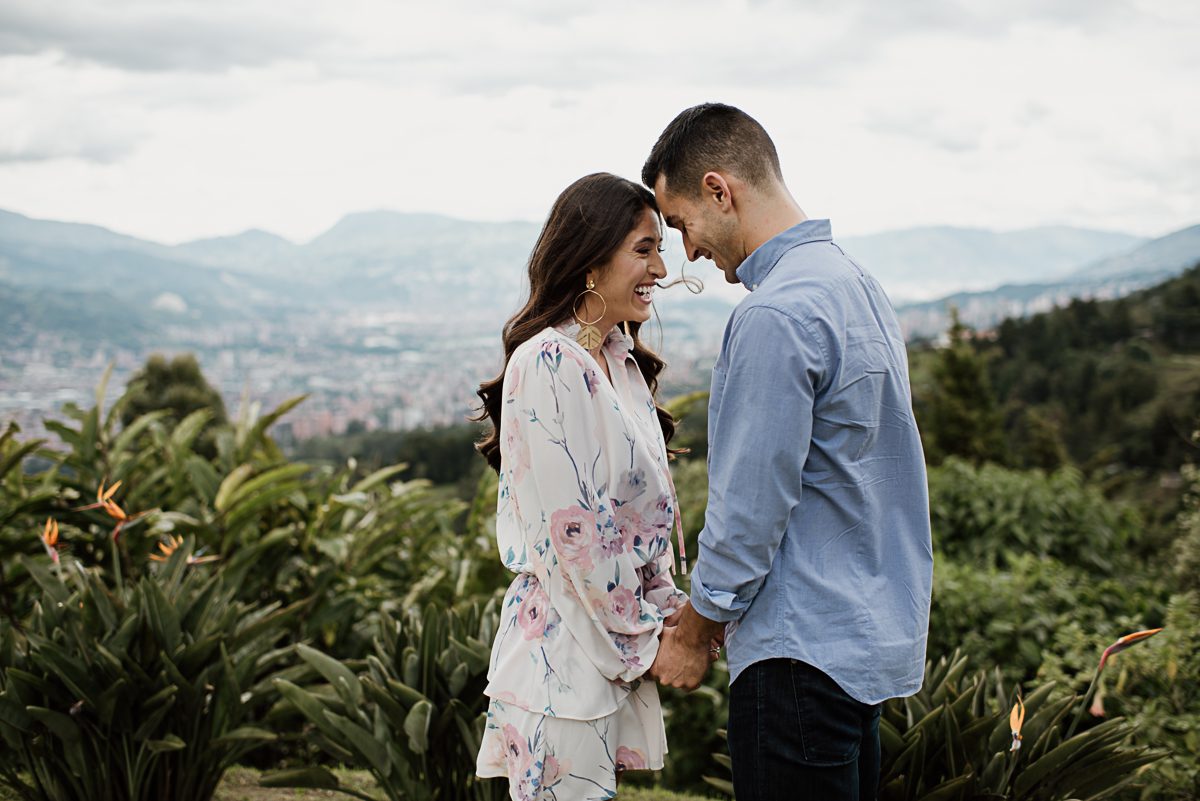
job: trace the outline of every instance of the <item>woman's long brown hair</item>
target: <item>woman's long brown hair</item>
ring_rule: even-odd
[[[480,385],[477,393],[483,403],[476,421],[491,420],[493,429],[475,446],[495,471],[500,471],[499,432],[505,370],[515,350],[545,328],[571,319],[575,299],[583,289],[587,271],[606,264],[636,225],[647,208],[659,214],[653,194],[643,187],[625,179],[606,173],[595,173],[579,179],[562,192],[553,206],[528,261],[529,298],[521,309],[505,323],[502,334],[505,359],[499,376]],[[657,377],[666,363],[639,340],[640,323],[628,322],[628,330],[634,342],[632,354],[653,396],[657,389]],[[670,412],[656,405],[660,425],[667,443],[674,436],[675,424]]]

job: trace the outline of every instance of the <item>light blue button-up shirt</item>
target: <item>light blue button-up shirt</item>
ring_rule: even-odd
[[[748,665],[770,658],[797,658],[827,673],[851,696],[868,705],[917,692],[923,679],[933,564],[925,464],[912,408],[905,343],[892,307],[877,281],[833,243],[828,220],[809,220],[779,234],[754,251],[737,270],[739,280],[752,291],[733,311],[713,373],[709,411],[709,501],[691,583],[691,603],[704,618],[727,623],[726,647],[732,682]]]

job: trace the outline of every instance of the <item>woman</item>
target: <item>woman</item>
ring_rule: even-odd
[[[517,574],[504,598],[485,691],[491,700],[476,772],[482,777],[508,777],[513,801],[613,797],[622,771],[661,768],[667,748],[656,684],[642,677],[654,662],[660,633],[687,600],[672,582],[671,530],[678,525],[666,446],[675,428],[670,414],[655,404],[654,393],[663,362],[638,340],[639,327],[650,317],[655,284],[667,274],[660,254],[661,232],[654,195],[638,185],[610,174],[593,174],[574,183],[557,198],[529,260],[530,298],[504,328],[505,369],[478,391],[495,429],[478,448],[499,475],[497,542],[505,566]]]

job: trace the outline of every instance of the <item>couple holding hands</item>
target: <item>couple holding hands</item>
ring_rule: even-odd
[[[656,685],[695,690],[724,647],[731,676],[728,734],[736,798],[830,801],[875,799],[879,776],[880,702],[917,692],[923,680],[932,562],[925,465],[911,403],[905,342],[889,301],[875,279],[833,242],[828,220],[808,220],[784,184],[775,145],[759,123],[735,107],[706,103],[681,112],[662,133],[642,170],[643,186],[603,172],[579,179],[557,198],[529,259],[529,299],[503,328],[505,368],[478,391],[493,429],[478,449],[499,474],[497,541],[503,564],[516,575],[504,598],[489,671],[487,725],[476,768],[480,777],[506,777],[513,801],[613,799],[623,771],[662,768],[668,749]],[[668,460],[674,420],[654,399],[663,362],[638,337],[667,271],[661,256],[663,223],[681,232],[687,259],[710,258],[729,281],[750,291],[731,313],[713,372],[708,418],[708,504],[687,594],[676,586],[672,533],[679,535],[678,565],[686,572],[681,526]]]

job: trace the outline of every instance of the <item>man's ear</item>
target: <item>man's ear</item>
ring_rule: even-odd
[[[705,174],[702,179],[702,196],[704,204],[714,204],[723,212],[732,211],[733,201],[728,181],[719,173],[711,171]]]

